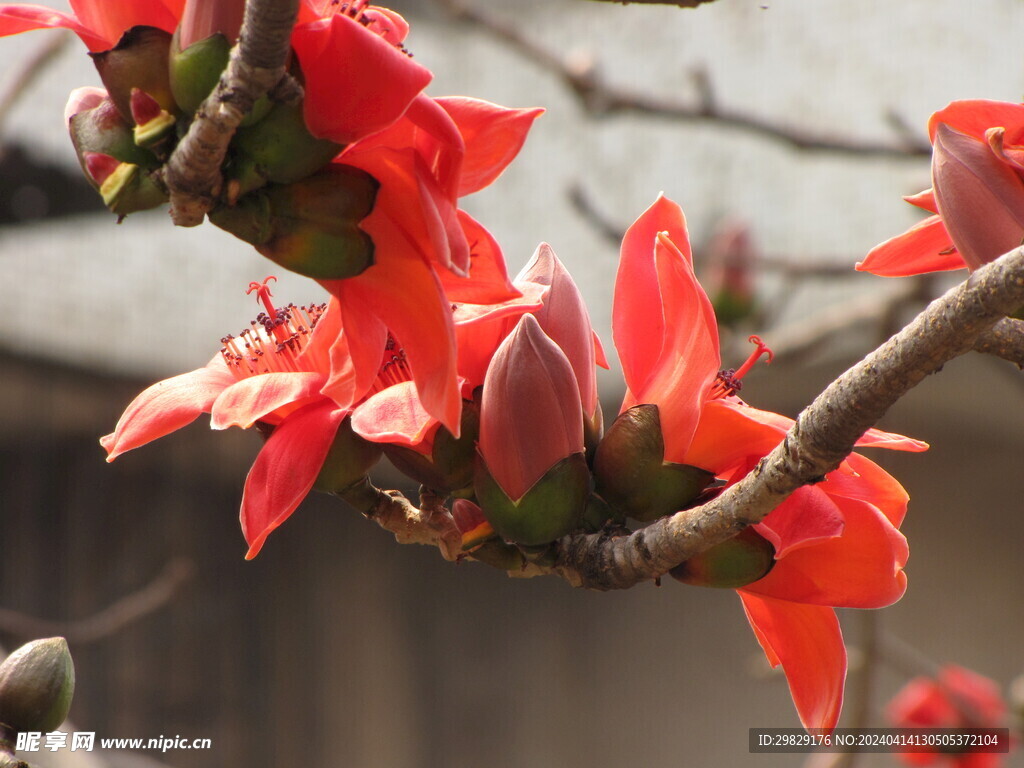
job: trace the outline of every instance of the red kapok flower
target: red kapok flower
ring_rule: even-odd
[[[846,654],[833,606],[878,607],[898,600],[905,588],[906,541],[897,529],[905,512],[908,496],[894,479],[866,458],[853,454],[818,486],[800,489],[755,528],[775,549],[775,563],[766,576],[738,590],[748,619],[771,664],[783,666],[799,716],[805,727],[833,729],[839,717],[846,671]],[[734,396],[744,372],[763,351],[763,344],[739,371],[720,372],[717,324],[709,301],[694,275],[685,219],[679,206],[662,196],[626,231],[613,305],[613,332],[629,389],[622,410],[648,403],[659,406],[666,460],[699,467],[728,482],[736,482],[782,440],[793,421],[782,416],[751,408]],[[858,444],[923,451],[924,443],[871,429]]]
[[[961,667],[949,664],[942,667],[935,678],[919,677],[908,682],[889,703],[886,709],[887,718],[897,727],[952,728],[989,729],[1003,727],[1007,709],[998,686],[993,680]],[[945,748],[940,751],[923,748],[898,754],[907,765],[918,766],[933,765],[942,762],[956,768],[994,768],[1002,763],[1003,757],[997,753],[972,750],[960,752]]]
[[[328,379],[330,346],[339,333],[340,317],[336,307],[317,306],[274,308],[266,282],[251,285],[268,311],[239,336],[223,338],[224,347],[205,367],[156,383],[141,393],[128,407],[112,433],[100,439],[110,461],[127,452],[188,425],[202,413],[209,413],[215,430],[235,426],[246,429],[258,424],[273,428],[246,479],[240,514],[243,533],[249,546],[247,558],[255,557],[268,535],[292,514],[316,483],[343,421],[350,412],[319,392]]]
[[[933,146],[932,173],[933,189],[904,199],[934,214],[915,225],[906,232],[876,246],[856,268],[884,276],[900,276],[964,268],[975,269],[1019,245],[1024,235],[1024,105],[995,101],[972,100],[954,102],[930,116],[929,131]]]

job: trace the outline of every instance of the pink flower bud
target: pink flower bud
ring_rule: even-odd
[[[237,40],[243,17],[245,4],[244,0],[186,0],[184,7],[179,33],[180,39],[180,49],[184,50],[196,42],[207,38],[220,32],[231,43]]]
[[[528,282],[550,287],[542,306],[534,314],[545,334],[561,348],[571,364],[578,383],[583,408],[588,417],[592,417],[599,404],[595,371],[595,348],[592,326],[583,298],[567,270],[547,243],[542,243],[537,249],[530,261],[516,279],[516,285]]]
[[[89,86],[74,89],[69,95],[64,114],[66,122],[72,118],[76,114],[96,108],[108,97],[106,90],[101,88]]]
[[[563,351],[542,330],[535,317],[525,314],[512,333],[504,340],[492,359],[486,374],[482,399],[479,450],[492,476],[511,500],[520,499],[546,473],[556,464],[569,456],[583,451],[583,418],[579,390],[571,364]]]
[[[945,124],[939,124],[935,135],[932,168],[932,176],[936,203],[947,232],[969,268],[973,270],[1020,245],[1024,236],[1024,182],[1016,171],[993,152],[988,144],[958,131]]]

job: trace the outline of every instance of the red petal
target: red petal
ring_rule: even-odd
[[[341,144],[347,144],[386,128],[401,118],[413,100],[432,79],[430,71],[415,62],[402,51],[348,16],[339,13],[330,18],[296,26],[292,36],[292,43],[302,68],[305,84],[304,116],[308,128],[314,136],[330,139]]]
[[[627,387],[635,392],[640,390],[651,374],[662,352],[665,330],[662,290],[659,284],[655,256],[657,233],[666,230],[684,254],[689,250],[685,221],[681,208],[663,196],[659,196],[652,206],[631,225],[624,236],[614,292],[612,327],[614,342],[620,358]]]
[[[376,263],[357,277],[322,284],[341,300],[346,336],[354,359],[357,347],[363,341],[355,329],[374,317],[389,330],[403,348],[423,406],[433,416],[438,419],[455,435],[459,434],[461,397],[456,368],[456,348],[451,306],[435,273],[404,236],[399,226],[378,208],[361,225],[375,241]],[[373,367],[374,376],[379,367],[383,347],[381,343]],[[332,380],[324,391],[329,392],[336,384],[332,373]],[[356,372],[365,368],[365,363],[357,363]]]
[[[504,170],[518,154],[535,119],[545,111],[541,108],[525,109],[510,109],[484,101],[465,97],[448,97],[435,100],[453,117],[465,143],[465,155],[458,191],[460,197],[476,192],[492,183]]]
[[[292,414],[276,427],[257,457],[247,477],[241,507],[240,518],[243,534],[249,546],[245,559],[252,559],[257,555],[268,535],[290,516],[312,488],[334,439],[339,425],[348,412],[337,408],[332,402],[326,400],[308,405]]]
[[[821,728],[830,731],[837,725],[842,706],[847,663],[846,652],[839,623],[832,609],[755,596],[739,591],[747,618],[772,667],[781,663],[785,672],[791,695],[802,724],[806,729]]]
[[[120,419],[114,432],[100,439],[100,443],[108,452],[107,462],[112,461],[121,454],[179,429],[194,421],[201,413],[209,412],[212,404],[224,389],[235,383],[235,377],[225,368],[219,353],[208,366],[158,382],[145,390],[133,400]]]
[[[682,461],[708,470],[722,476],[741,465],[746,465],[750,457],[759,458],[768,454],[779,444],[792,424],[792,420],[778,414],[760,410],[729,400],[715,400],[705,403],[697,430]]]
[[[905,232],[874,247],[863,260],[856,265],[857,270],[870,272],[879,276],[896,277],[939,271],[946,271],[965,268],[966,264],[956,251],[940,217],[936,215],[927,218],[916,224]]]
[[[341,304],[336,296],[332,296],[331,307],[338,310],[335,316],[339,329],[330,348],[330,375],[321,392],[332,399],[342,408],[350,408],[364,397],[376,380],[387,340],[387,327],[373,314],[367,314]],[[345,281],[324,281],[323,286],[337,295],[343,294]]]
[[[842,536],[790,552],[763,578],[744,588],[749,592],[796,602],[839,607],[876,608],[890,605],[902,596],[906,587],[906,577],[902,570],[908,555],[906,539],[876,507],[863,501],[838,496],[832,498],[843,514],[846,526]]]
[[[15,5],[0,5],[0,36],[7,36],[42,28],[66,28],[76,33],[91,51],[102,51],[112,48],[123,30],[112,39],[108,39],[103,32],[93,30],[84,25],[76,17],[42,6],[19,4]]]
[[[1006,102],[986,100],[962,100],[953,102],[935,113],[929,119],[929,139],[934,142],[938,124],[944,123],[961,132],[978,139],[983,139],[986,129],[993,127],[1001,127],[1010,128],[1024,123],[1024,105]]]
[[[441,271],[439,276],[451,301],[477,304],[497,304],[514,299],[521,295],[508,276],[506,263],[499,245],[488,230],[463,210],[458,210],[457,214],[468,244],[470,264],[468,276],[463,277],[457,276],[449,270]]]
[[[899,527],[904,519],[909,499],[909,495],[897,480],[876,464],[862,455],[854,453],[848,456],[840,470],[830,473],[825,484],[821,486],[830,496],[840,496],[865,501],[877,507],[895,527]]]
[[[579,386],[584,412],[589,416],[593,415],[598,405],[598,399],[595,362],[594,334],[584,300],[571,276],[549,245],[543,242],[537,249],[530,261],[516,278],[517,286],[528,282],[550,287],[541,307],[534,314],[546,335],[561,348],[571,363]]]
[[[439,423],[422,407],[413,382],[401,382],[373,395],[354,409],[351,422],[353,431],[371,442],[396,443],[411,446],[422,442],[430,430]]]
[[[801,548],[815,545],[842,535],[845,526],[843,515],[836,503],[821,489],[813,487],[804,487],[797,490],[756,526],[758,532],[774,546],[776,560],[781,559]]]
[[[933,189],[930,188],[919,193],[912,195],[904,196],[903,199],[910,204],[928,211],[933,214],[937,214],[938,212]]]
[[[227,388],[218,396],[211,409],[211,427],[218,430],[236,426],[246,429],[261,419],[275,424],[298,408],[309,403],[311,399],[320,398],[320,391],[326,381],[326,376],[321,373],[299,372],[295,373],[273,372],[251,377],[237,382]]]

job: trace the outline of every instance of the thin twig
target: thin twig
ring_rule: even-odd
[[[228,65],[217,86],[200,107],[186,135],[177,146],[163,170],[162,177],[170,196],[172,221],[178,226],[195,226],[201,223],[220,195],[222,186],[221,167],[230,141],[239,124],[258,99],[272,91],[286,93],[294,99],[296,84],[290,81],[283,87],[279,86],[286,73],[285,63],[290,49],[290,35],[298,12],[299,0],[248,0],[238,43],[232,50]]]
[[[124,627],[161,608],[171,600],[184,583],[191,579],[194,571],[192,564],[186,560],[176,559],[169,562],[162,572],[148,584],[139,590],[121,598],[105,608],[90,616],[83,619],[62,622],[38,618],[10,609],[0,608],[0,627],[3,631],[22,637],[64,636],[69,642],[80,644],[90,643],[111,636]]]
[[[596,117],[631,112],[682,121],[712,122],[778,141],[799,150],[834,153],[853,156],[899,159],[918,159],[931,157],[931,145],[923,139],[909,140],[902,132],[897,142],[879,142],[840,137],[834,134],[820,134],[783,124],[722,105],[716,99],[709,79],[704,72],[696,72],[698,98],[693,104],[619,88],[605,81],[596,66],[574,64],[541,46],[514,26],[475,6],[468,6],[457,0],[435,0],[457,19],[476,25],[518,52],[524,57],[556,75],[571,89],[587,112]]]

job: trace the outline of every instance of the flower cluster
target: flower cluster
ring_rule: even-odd
[[[619,413],[605,433],[594,369],[608,365],[580,292],[551,247],[542,244],[518,277],[510,280],[501,250],[487,229],[459,208],[459,199],[492,183],[515,157],[540,109],[513,110],[470,98],[431,98],[423,92],[431,73],[408,57],[403,45],[409,27],[397,13],[361,3],[304,2],[292,35],[294,76],[305,85],[303,104],[258,103],[231,142],[222,196],[209,217],[278,264],[319,281],[332,296],[326,305],[276,307],[267,281],[249,286],[265,309],[247,332],[222,339],[223,349],[203,368],[157,383],[139,395],[102,443],[109,460],[210,414],[212,428],[255,427],[267,438],[246,480],[241,509],[242,529],[252,558],[313,488],[336,492],[358,504],[370,470],[383,451],[398,468],[438,496],[450,498],[467,556],[510,569],[544,559],[561,536],[604,530],[613,535],[692,506],[742,478],[782,440],[792,421],[749,406],[737,396],[743,377],[767,350],[763,342],[739,369],[722,370],[715,310],[695,276],[685,217],[677,204],[662,196],[630,226],[623,240],[613,308],[613,335],[627,390]],[[783,665],[800,719],[808,727],[833,728],[840,714],[847,656],[834,607],[878,608],[899,599],[905,588],[906,541],[899,531],[908,500],[898,482],[869,460],[855,453],[815,486],[802,489],[755,526],[673,569],[670,575],[687,584],[736,589],[754,633],[772,665]],[[0,6],[0,35],[54,26],[72,28],[90,48],[107,89],[79,89],[68,102],[68,124],[84,170],[119,216],[159,204],[166,196],[157,172],[215,82],[241,20],[241,2],[72,0],[73,16],[33,6]],[[926,448],[915,440],[871,430],[859,444],[912,451]],[[937,185],[937,201],[961,198]]]

